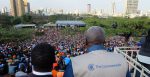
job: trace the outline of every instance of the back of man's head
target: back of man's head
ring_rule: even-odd
[[[98,44],[103,44],[105,40],[105,33],[103,29],[104,28],[102,28],[98,26],[93,26],[89,28],[85,33],[85,35],[87,43]]]
[[[42,43],[40,44],[39,44],[33,48],[32,52],[31,53],[31,60],[33,67],[34,70],[40,72],[47,72],[52,70],[52,66],[55,61],[55,52],[54,48],[50,45],[46,43]]]

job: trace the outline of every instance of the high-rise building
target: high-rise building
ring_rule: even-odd
[[[138,0],[124,0],[126,1],[125,4],[125,13],[128,14],[137,14],[138,6]]]
[[[22,0],[24,1],[25,13],[29,13],[30,11],[30,3],[26,0]]]
[[[17,16],[17,5],[16,0],[10,0],[10,4],[11,10],[10,12],[12,13],[9,13],[13,16]]]
[[[27,6],[27,13],[30,13],[30,3],[28,1]]]
[[[79,15],[79,10],[77,8],[75,11],[74,9],[74,14]]]
[[[150,17],[150,9],[148,12],[147,10],[146,16]]]
[[[116,5],[114,1],[112,4],[112,14],[114,15],[116,12]]]
[[[24,1],[22,0],[10,0],[11,10],[11,15],[14,16],[21,16],[25,14],[25,12]]]
[[[24,6],[27,6],[28,5],[28,1],[27,0],[23,0],[24,2]]]
[[[1,13],[3,14],[7,14],[8,12],[7,7],[3,7],[5,8],[2,8]]]
[[[22,0],[17,0],[17,16],[21,16],[25,14],[25,12],[24,1]]]
[[[91,12],[91,4],[87,4],[87,13],[90,14]]]

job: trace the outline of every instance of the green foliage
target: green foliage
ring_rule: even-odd
[[[21,16],[22,23],[30,23],[32,20],[32,16],[28,14],[24,14],[26,15]]]
[[[81,17],[74,15],[68,14],[70,15],[61,15],[63,14],[56,15],[52,15],[48,17],[45,17],[31,16],[28,14],[27,14],[20,17],[14,17],[3,15],[0,16],[0,42],[3,41],[14,41],[23,40],[31,38],[32,30],[28,29],[14,29],[13,30],[12,25],[14,25],[22,23],[32,23],[33,21],[37,22],[37,23],[39,26],[50,21],[54,23],[58,20],[79,20],[84,21],[87,25],[87,27],[82,27],[78,29],[75,29],[67,28],[62,31],[63,32],[67,33],[67,31],[71,32],[68,34],[73,35],[76,33],[74,32],[78,32],[78,30],[83,32],[89,28],[89,27],[94,26],[99,26],[103,27],[106,32],[106,35],[107,37],[116,35],[117,34],[129,33],[132,32],[134,36],[139,36],[143,33],[145,33],[149,28],[150,30],[150,19],[146,17],[139,17],[131,19],[127,18],[117,17],[104,18],[100,18],[96,16],[85,15]],[[38,32],[36,32],[35,35],[39,36],[44,35],[44,33]],[[115,23],[117,23],[117,27],[116,29],[111,26]],[[43,21],[44,19],[44,23]],[[50,20],[48,21],[46,20]]]
[[[4,42],[15,41],[20,41],[28,39],[30,39],[32,35],[32,29],[18,29],[10,28],[9,30],[4,28],[0,28],[0,34],[1,38],[0,36],[0,42]]]
[[[12,24],[11,20],[13,17],[5,15],[0,15],[0,23],[3,28],[8,28],[12,26]]]
[[[58,20],[76,20],[76,16],[70,14],[70,15],[59,14],[57,15],[52,15],[49,17],[49,21],[54,23]]]
[[[123,33],[128,33],[132,32],[133,34],[137,36],[141,35],[141,34],[149,29],[150,29],[150,19],[149,19],[146,17],[136,18],[132,19],[117,17],[106,18],[104,19],[105,18],[91,17],[86,17],[88,18],[84,18],[83,20],[86,24],[87,23],[88,26],[100,26],[104,28],[106,32],[106,35],[109,36],[110,36]],[[118,26],[117,29],[113,29],[112,26],[113,23],[117,23]]]
[[[9,28],[13,26],[14,25],[22,23],[31,23],[32,21],[32,16],[28,14],[24,15],[20,17],[14,17],[6,15],[0,15],[0,23],[3,28]]]
[[[14,17],[12,20],[12,24],[14,25],[22,23],[21,22],[21,18],[19,17]]]

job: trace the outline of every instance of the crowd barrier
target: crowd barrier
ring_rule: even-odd
[[[132,69],[133,70],[132,75],[132,77],[136,77],[136,74],[139,73],[140,73],[140,77],[149,77],[148,74],[150,74],[150,70],[149,70],[138,62],[137,60],[137,56],[140,48],[138,47],[115,47],[114,50],[115,53],[120,53],[121,54],[126,58],[129,65],[129,69],[131,70]]]

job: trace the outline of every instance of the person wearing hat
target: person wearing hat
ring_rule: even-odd
[[[128,71],[128,65],[125,58],[120,54],[113,53],[111,52],[107,52],[103,44],[104,44],[105,38],[105,34],[103,28],[97,26],[93,26],[88,29],[85,34],[87,47],[87,53],[76,57],[72,59],[72,60],[68,65],[66,68],[64,75],[64,77],[130,77],[130,73]]]

